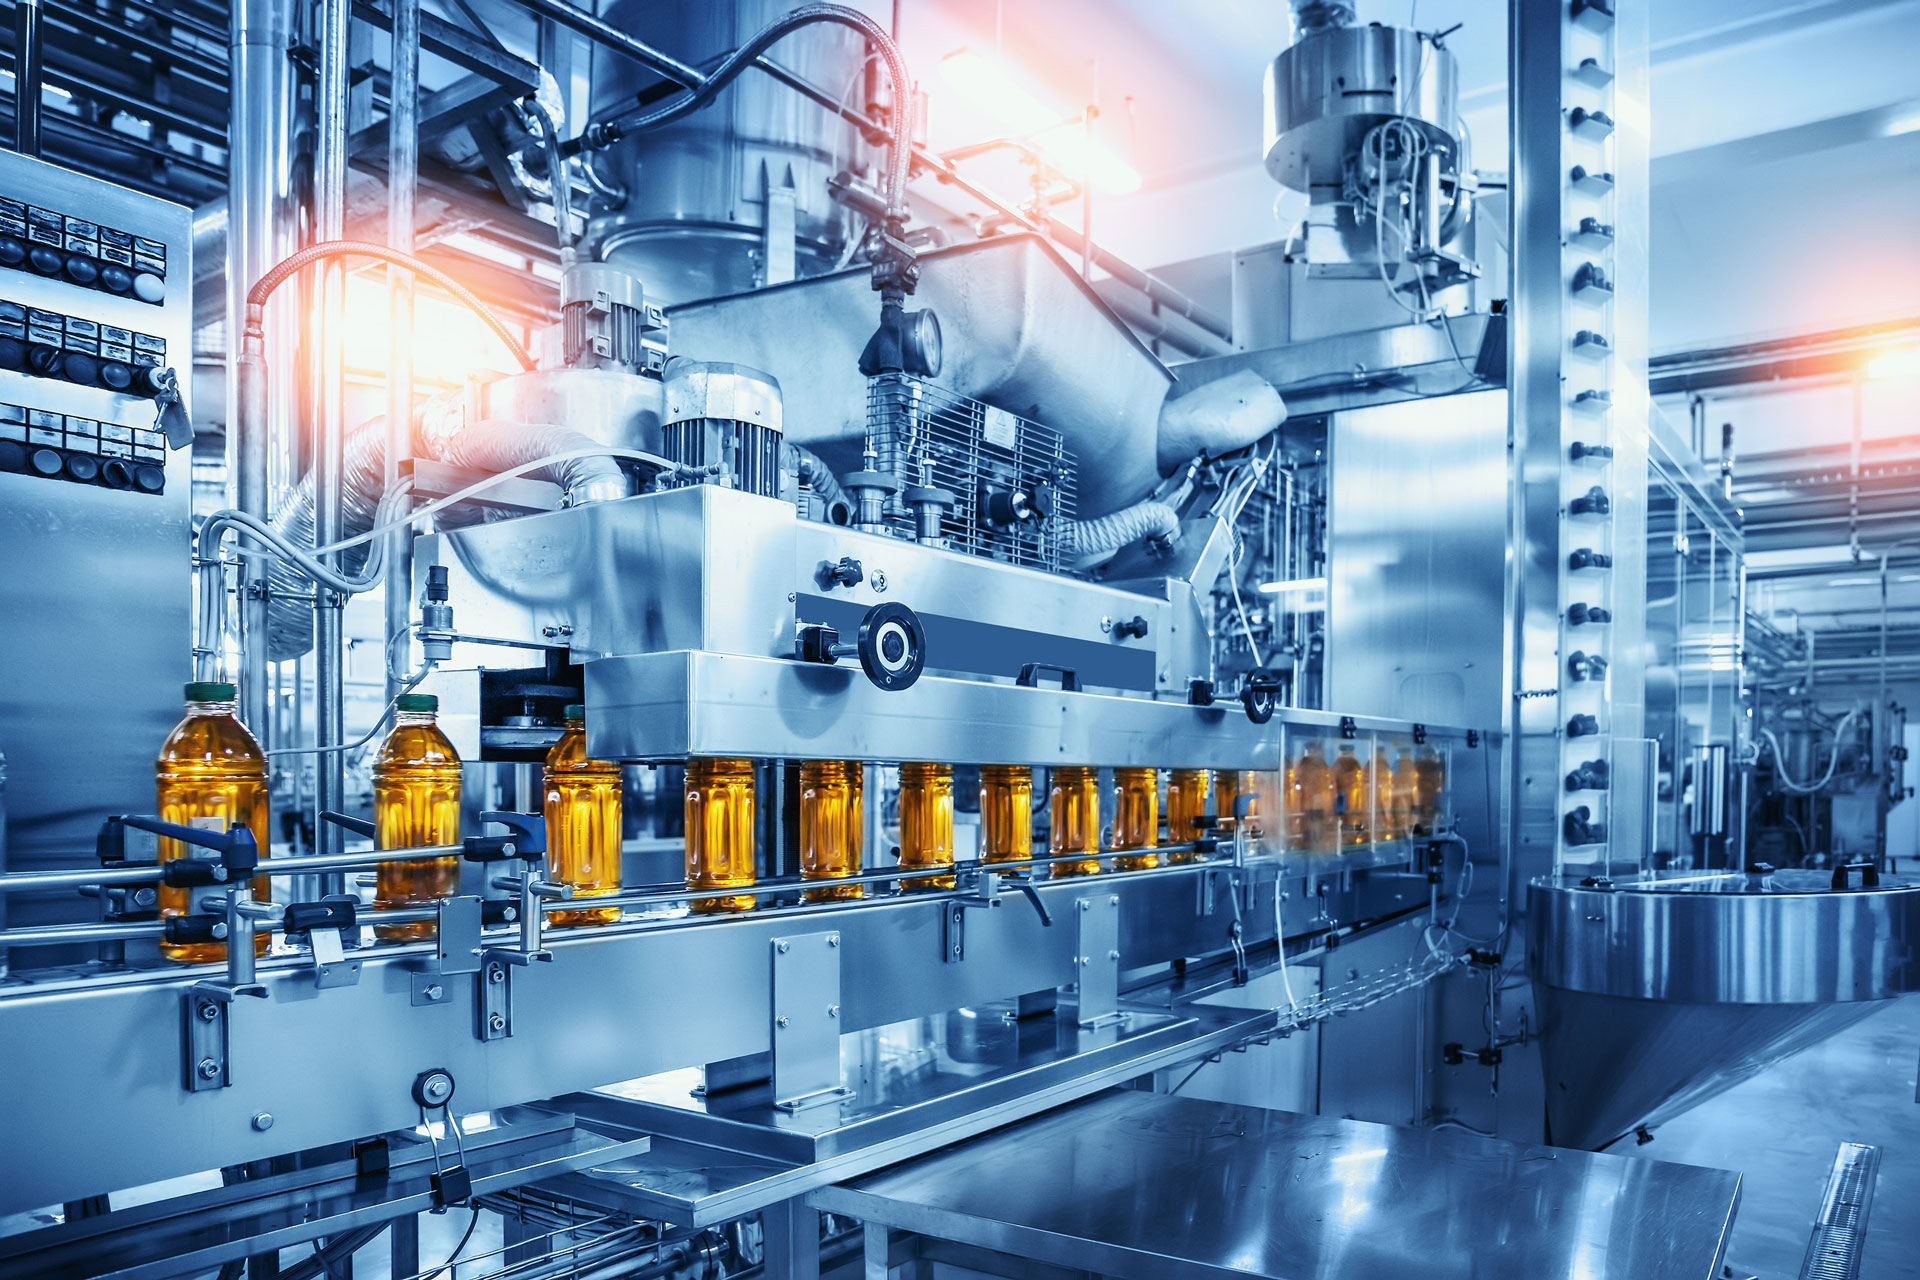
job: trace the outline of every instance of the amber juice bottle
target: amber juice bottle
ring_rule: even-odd
[[[1403,836],[1416,835],[1415,797],[1418,789],[1415,756],[1411,748],[1401,747],[1393,772],[1394,811],[1396,824]]]
[[[856,875],[861,869],[864,838],[863,785],[865,768],[857,761],[809,761],[799,765],[799,820],[801,877],[807,880],[829,880]],[[810,903],[863,897],[863,886],[854,884],[808,889],[802,897]]]
[[[1376,749],[1368,769],[1368,780],[1372,797],[1373,834],[1376,841],[1397,840],[1405,834],[1395,803],[1394,775],[1392,765],[1383,745],[1376,743]]]
[[[1049,799],[1050,811],[1049,853],[1054,856],[1083,852],[1098,854],[1100,832],[1098,774],[1096,769],[1083,766],[1059,766],[1051,770]],[[1053,863],[1051,869],[1053,878],[1100,874],[1102,867],[1097,855],[1085,859]]]
[[[909,762],[900,765],[900,866],[905,869],[951,867],[954,861],[954,807],[951,767],[941,764]],[[901,888],[909,892],[954,888],[957,880],[950,875],[917,877],[901,881]]]
[[[1370,792],[1365,769],[1358,759],[1352,743],[1344,743],[1332,767],[1335,804],[1339,819],[1339,843],[1344,846],[1364,845],[1368,839],[1367,817]]]
[[[437,696],[405,693],[396,699],[394,722],[373,765],[376,849],[400,849],[457,844],[460,839],[461,763],[457,753],[436,722]],[[424,906],[453,895],[459,887],[459,857],[450,856],[380,865],[376,879],[375,910]],[[375,926],[377,935],[388,940],[417,940],[433,936],[434,924],[423,922]]]
[[[1113,847],[1117,850],[1149,850],[1157,846],[1159,819],[1158,788],[1158,770],[1146,767],[1115,768]],[[1151,852],[1119,854],[1113,860],[1113,870],[1122,871],[1149,869],[1160,865],[1160,854]]]
[[[1197,820],[1206,815],[1209,791],[1210,772],[1203,769],[1175,769],[1170,771],[1167,789],[1167,822],[1169,842],[1175,844],[1189,843],[1202,838],[1204,829]],[[1191,850],[1167,854],[1168,863],[1192,862],[1198,856]]]
[[[687,762],[685,784],[685,861],[687,884],[690,889],[737,889],[754,885],[756,876],[755,790],[753,764],[748,759],[694,758]],[[696,914],[751,911],[756,903],[752,895],[735,894],[694,899],[689,906]]]
[[[240,824],[251,828],[262,859],[267,856],[269,797],[266,757],[259,744],[236,717],[236,687],[225,682],[193,682],[185,685],[186,713],[166,739],[156,760],[157,812],[162,821],[223,831]],[[161,943],[160,950],[168,959],[185,963],[224,962],[227,944],[215,941],[200,943]],[[163,918],[194,913],[193,897],[213,890],[160,885],[157,892],[159,913]],[[214,855],[176,840],[161,839],[158,848],[159,861]],[[262,874],[253,880],[252,895],[258,901],[270,900],[270,879]],[[259,931],[254,938],[255,954],[265,954],[271,935]]]
[[[1025,766],[986,765],[981,767],[980,800],[983,860],[988,862],[1024,860],[1032,857],[1032,770]]]
[[[1333,773],[1324,758],[1322,744],[1316,740],[1305,744],[1301,755],[1288,770],[1290,834],[1298,841],[1292,847],[1315,853],[1333,852],[1339,839]]]
[[[565,731],[546,756],[544,810],[547,834],[547,861],[552,877],[573,887],[573,901],[616,894],[621,882],[622,777],[618,763],[590,759],[587,755],[583,705],[567,705]],[[621,914],[619,907],[589,907],[550,912],[548,922],[558,925],[596,925],[617,922]]]
[[[1441,809],[1441,797],[1445,784],[1445,765],[1434,748],[1427,746],[1419,749],[1414,766],[1415,786],[1412,804],[1412,816],[1417,829],[1425,835],[1437,830]]]

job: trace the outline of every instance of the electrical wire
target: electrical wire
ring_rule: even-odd
[[[1277,859],[1273,894],[1275,939],[1278,956],[1278,967],[1287,1001],[1289,1019],[1298,1023],[1298,1004],[1291,986],[1285,947],[1282,913],[1282,885],[1284,878],[1284,851]]]
[[[424,1276],[419,1280],[434,1280],[453,1266],[467,1247],[474,1233],[481,1212],[478,1205],[473,1205],[471,1215],[464,1233],[452,1252],[440,1266]]]

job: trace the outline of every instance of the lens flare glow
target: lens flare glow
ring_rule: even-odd
[[[1089,182],[1093,188],[1107,194],[1125,194],[1141,188],[1141,175],[1103,143],[1088,138],[1082,121],[1067,118],[1071,113],[1054,108],[1028,87],[1031,76],[1017,75],[1003,63],[966,48],[947,55],[940,63],[942,79],[975,106],[1039,151],[1048,164],[1072,179]]]

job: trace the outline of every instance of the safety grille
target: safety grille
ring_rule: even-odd
[[[949,548],[1007,563],[1056,572],[1061,571],[1063,527],[1076,516],[1077,467],[1061,435],[1039,424],[905,374],[883,374],[869,380],[867,444],[876,456],[874,468],[897,476],[902,490],[888,500],[886,524],[912,538],[917,528],[909,490],[927,485],[950,491],[955,500],[942,517],[941,530]]]

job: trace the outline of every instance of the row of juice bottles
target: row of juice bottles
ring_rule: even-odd
[[[266,757],[258,742],[237,718],[234,685],[222,682],[192,682],[185,687],[186,714],[165,741],[156,763],[158,816],[167,822],[224,830],[235,824],[250,827],[263,854],[268,847],[269,784]],[[409,693],[396,699],[394,721],[373,764],[375,848],[396,849],[454,845],[460,843],[461,759],[436,722],[437,697]],[[545,759],[545,808],[550,872],[584,898],[612,894],[619,889],[621,776],[618,765],[587,759],[582,706],[568,706],[566,730]],[[424,906],[458,892],[460,858],[449,856],[380,865],[377,871],[374,910]],[[169,959],[190,963],[224,961],[224,942],[167,943],[160,948]],[[604,923],[619,919],[619,908],[588,907],[549,914],[555,924]],[[158,890],[160,915],[167,917],[190,913],[192,890],[162,885]],[[374,926],[383,939],[414,940],[432,936],[430,922]],[[162,861],[188,855],[188,849],[178,840],[161,840],[157,854]],[[252,886],[256,900],[270,899],[269,877],[259,875]],[[270,939],[260,933],[255,948],[264,953]]]
[[[1432,747],[1402,748],[1395,764],[1381,743],[1364,764],[1347,741],[1330,764],[1315,740],[1284,771],[1288,845],[1317,853],[1435,830],[1445,767]],[[268,781],[265,753],[237,717],[232,684],[197,681],[186,686],[187,714],[166,741],[157,763],[159,815],[166,821],[221,829],[244,823],[267,849]],[[583,706],[567,706],[565,731],[546,757],[544,799],[550,876],[575,888],[573,902],[618,893],[621,875],[621,775],[619,765],[587,757]],[[1110,862],[1104,865],[1098,769],[1058,765],[1049,771],[1049,873],[1060,877],[1140,870],[1194,859],[1190,849],[1159,850],[1161,773],[1150,766],[1114,768]],[[376,848],[392,849],[455,845],[460,840],[461,760],[435,721],[437,698],[409,693],[396,699],[396,718],[373,763]],[[755,896],[733,892],[756,884],[755,769],[748,758],[695,758],[688,761],[685,786],[686,884],[719,895],[694,899],[692,909],[703,913],[751,910]],[[864,766],[858,761],[815,761],[799,766],[799,860],[803,880],[834,881],[857,875],[864,865]],[[953,771],[945,764],[907,761],[899,766],[899,866],[936,873],[902,879],[907,891],[952,888],[955,856]],[[1167,841],[1176,846],[1233,830],[1237,796],[1246,794],[1249,834],[1259,830],[1259,783],[1254,772],[1172,769],[1165,780]],[[980,768],[981,859],[989,862],[1033,859],[1033,771],[1027,767],[986,765]],[[449,856],[380,865],[376,875],[375,910],[425,906],[458,891],[459,858]],[[619,907],[583,905],[549,913],[556,926],[603,924],[619,920]],[[185,963],[223,960],[224,943],[163,943],[163,954]],[[163,917],[189,912],[191,890],[161,886],[159,904]],[[375,925],[381,938],[413,940],[431,936],[431,923]],[[810,902],[860,898],[862,884],[809,887]],[[162,840],[161,859],[187,855],[180,841]],[[267,876],[252,886],[257,899],[270,897]],[[1213,820],[1208,822],[1209,798],[1217,781]]]
[[[1434,746],[1400,746],[1396,760],[1389,757],[1386,743],[1376,739],[1370,760],[1360,759],[1354,742],[1341,742],[1333,762],[1327,761],[1322,741],[1308,741],[1286,768],[1285,779],[1288,847],[1310,853],[1331,853],[1347,848],[1429,834],[1437,830],[1445,781],[1445,765]]]

